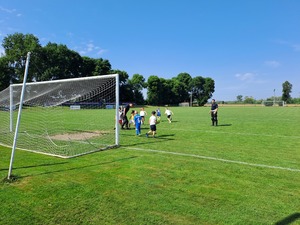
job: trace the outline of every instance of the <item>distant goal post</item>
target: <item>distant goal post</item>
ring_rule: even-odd
[[[286,106],[286,105],[285,101],[262,101],[262,106]]]

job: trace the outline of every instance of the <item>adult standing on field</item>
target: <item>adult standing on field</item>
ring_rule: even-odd
[[[215,99],[212,99],[210,114],[211,114],[212,126],[218,126],[218,105],[215,101]]]
[[[125,125],[126,129],[129,129],[128,122],[129,124],[127,116],[127,112],[129,111],[130,107],[132,107],[132,103],[128,103],[130,104],[127,104],[123,110],[123,115],[122,113],[123,117],[123,121],[121,129],[122,128],[123,130]]]

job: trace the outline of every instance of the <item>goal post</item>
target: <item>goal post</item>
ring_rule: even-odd
[[[262,106],[285,106],[285,101],[262,101]]]
[[[48,155],[56,156],[64,158],[69,158],[78,156],[119,146],[118,108],[119,108],[119,74],[110,74],[97,76],[67,79],[48,81],[26,83],[23,97],[21,96],[23,84],[13,84],[8,88],[0,92],[0,145],[12,147],[14,138],[17,138],[16,148]],[[17,122],[18,110],[22,105],[22,110],[19,116],[22,117],[21,121],[19,125],[19,130],[16,135],[12,132]]]

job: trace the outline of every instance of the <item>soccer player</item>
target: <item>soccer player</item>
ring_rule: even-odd
[[[211,109],[210,111],[212,123],[212,126],[218,126],[218,114],[217,116],[218,109],[218,105],[215,101],[215,99],[212,99]]]
[[[167,120],[168,118],[169,123],[171,123],[173,113],[170,109],[166,108],[165,113],[167,116]]]
[[[129,129],[131,124],[134,125],[135,125],[134,118],[135,114],[135,110],[132,110],[130,115],[129,124]]]
[[[157,108],[156,112],[157,118],[160,118],[161,116],[160,108]]]
[[[141,134],[141,116],[137,113],[139,112],[135,110],[134,121],[136,132],[136,134],[137,136]]]
[[[143,123],[144,125],[145,117],[147,114],[147,112],[143,109],[145,108],[141,108],[140,111],[140,115],[142,119],[142,125]]]
[[[155,114],[157,113],[154,111],[152,111],[152,114],[149,119],[150,129],[148,132],[147,134],[146,132],[146,137],[150,136],[148,135],[152,133],[153,138],[155,138],[156,130],[156,124],[157,120]]]

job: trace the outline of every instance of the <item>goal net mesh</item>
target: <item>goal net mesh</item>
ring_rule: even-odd
[[[262,106],[285,106],[285,102],[283,101],[262,101]]]
[[[27,83],[25,91],[21,116],[21,121],[19,125],[16,148],[31,151],[67,158],[85,154],[113,147],[116,145],[115,114],[116,116],[116,75],[105,75],[100,76],[40,82]],[[10,85],[12,86],[0,92],[0,145],[12,147],[15,133],[14,130],[16,125],[22,85]]]

